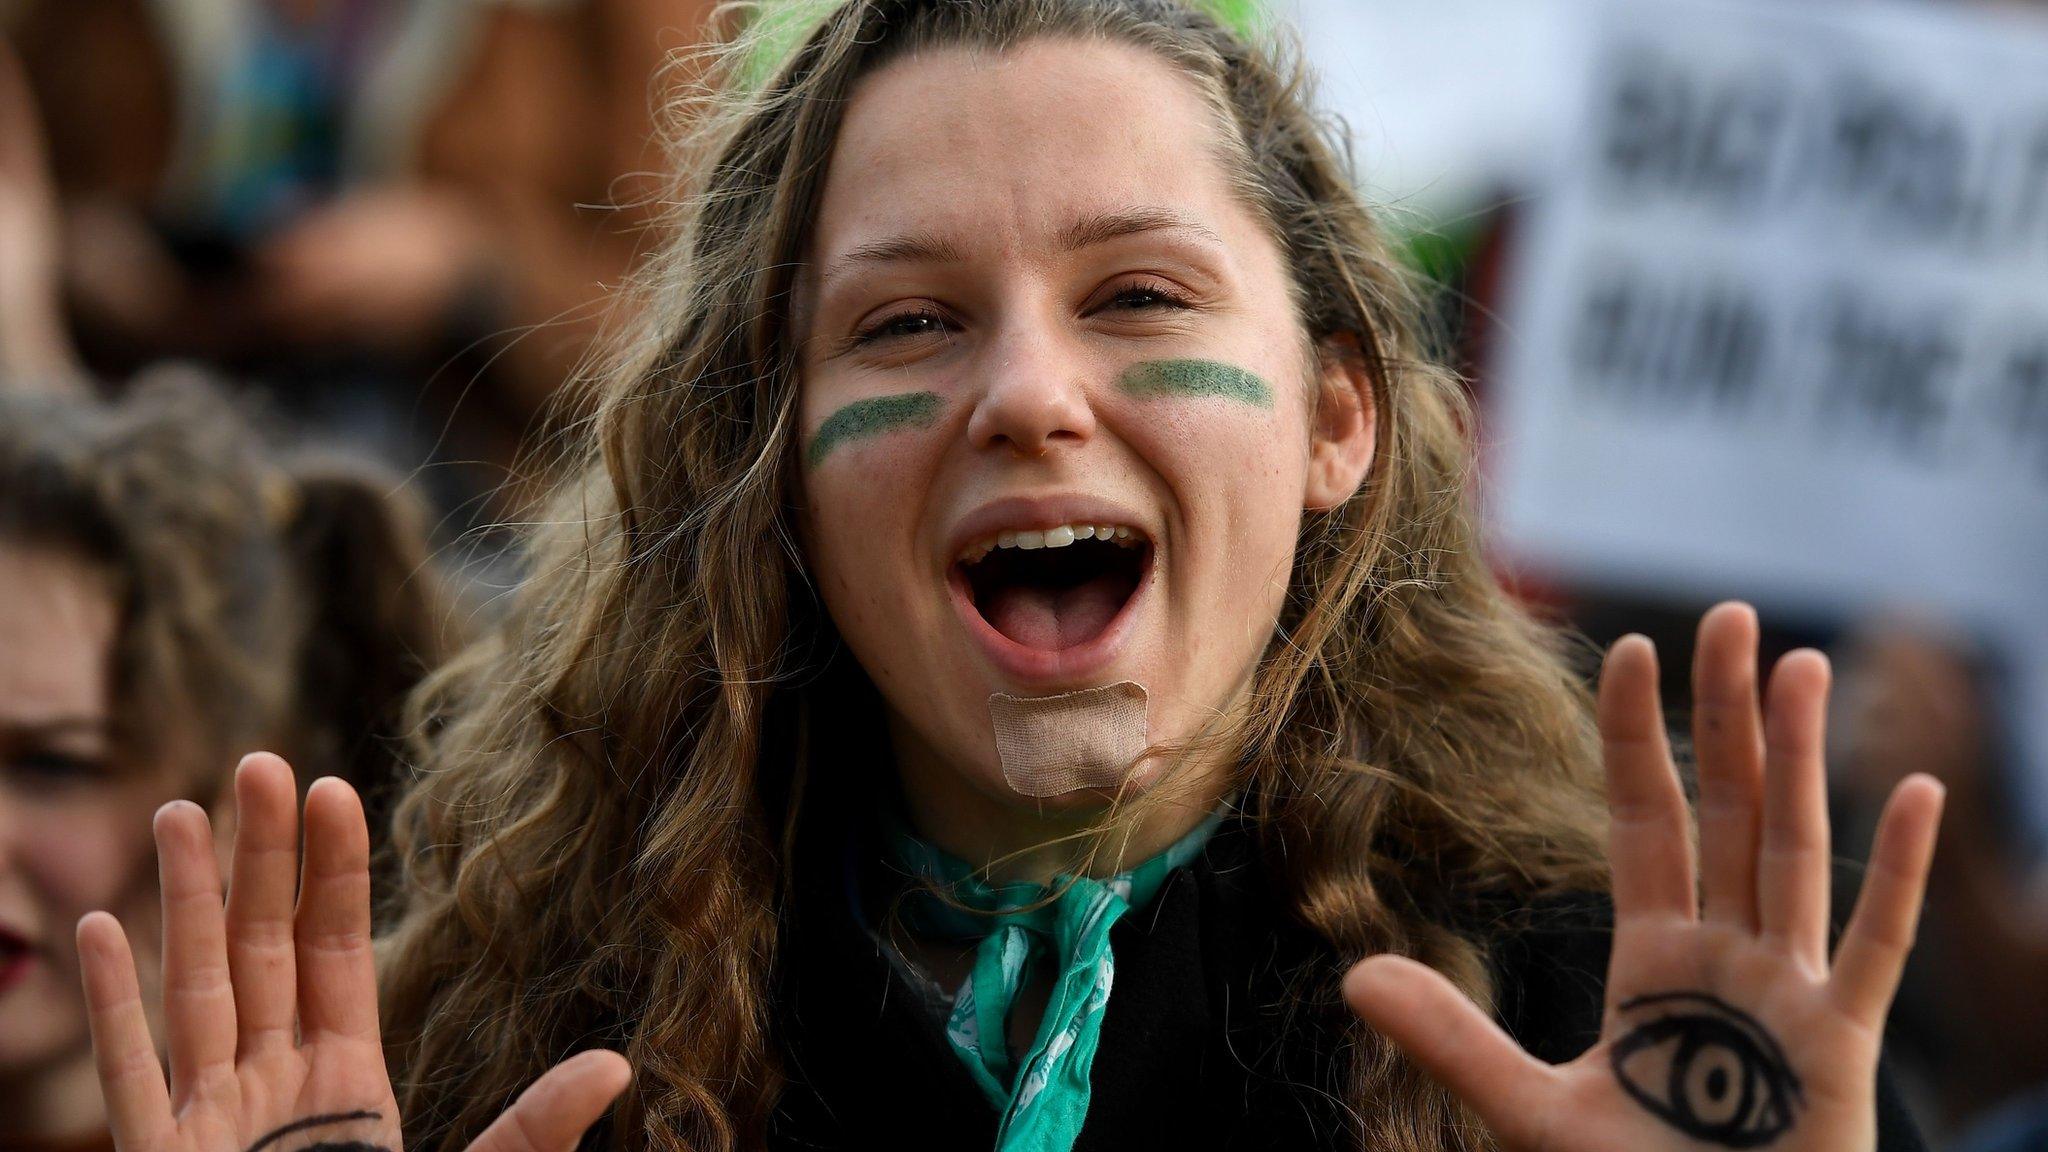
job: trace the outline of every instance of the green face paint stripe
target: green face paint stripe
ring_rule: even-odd
[[[835,448],[845,442],[907,428],[930,426],[939,411],[940,397],[935,392],[914,392],[857,401],[840,408],[824,421],[812,438],[806,451],[806,464],[814,467]]]
[[[1269,409],[1273,407],[1273,391],[1267,383],[1246,370],[1221,362],[1193,359],[1178,359],[1143,362],[1132,366],[1119,378],[1119,387],[1128,394],[1143,398],[1167,396],[1196,397],[1222,397]]]

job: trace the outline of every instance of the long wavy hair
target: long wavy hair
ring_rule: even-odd
[[[1315,118],[1300,70],[1175,0],[851,0],[830,10],[773,71],[761,67],[772,21],[715,48],[705,90],[688,105],[675,236],[644,276],[641,326],[602,370],[596,414],[577,429],[558,495],[535,533],[531,576],[502,628],[444,669],[415,700],[427,742],[394,831],[409,872],[382,956],[384,1019],[410,1148],[457,1152],[545,1066],[590,1042],[622,1046],[637,1073],[604,1138],[625,1152],[759,1148],[782,1083],[771,1005],[783,884],[807,745],[846,679],[819,672],[836,645],[793,536],[798,386],[787,308],[844,108],[863,77],[904,54],[954,46],[995,51],[1041,36],[1107,40],[1155,53],[1207,94],[1232,153],[1238,190],[1286,253],[1306,337],[1360,355],[1378,404],[1377,454],[1361,493],[1337,509],[1306,516],[1276,637],[1257,669],[1235,763],[1266,867],[1297,918],[1327,942],[1333,961],[1302,1004],[1333,1012],[1343,963],[1378,951],[1408,954],[1444,972],[1484,1005],[1493,995],[1478,910],[1556,890],[1604,886],[1595,746],[1586,691],[1563,638],[1513,604],[1481,560],[1468,498],[1468,414],[1460,382],[1424,348],[1418,299],[1351,181],[1341,135]],[[1484,1147],[1483,1128],[1384,1039],[1354,1021],[1340,1074],[1360,1145],[1404,1152]]]

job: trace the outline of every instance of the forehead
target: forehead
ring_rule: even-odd
[[[0,543],[0,635],[0,697],[0,720],[34,722],[45,718],[99,716],[104,710],[119,610],[113,582],[101,569],[60,549]]]
[[[1219,118],[1194,81],[1151,52],[1123,44],[1061,38],[1029,41],[1006,51],[944,49],[893,61],[856,87],[835,145],[815,233],[817,255],[824,257],[883,235],[934,233],[987,245],[1028,246],[1057,234],[1078,219],[1126,210],[1133,204],[1165,205],[1235,239],[1253,223],[1231,194]]]

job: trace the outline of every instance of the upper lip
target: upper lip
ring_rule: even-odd
[[[26,951],[33,949],[33,943],[25,934],[5,924],[0,924],[0,946]]]
[[[1040,531],[1068,524],[1117,524],[1143,533],[1148,540],[1156,540],[1156,533],[1139,513],[1117,502],[1085,494],[1057,494],[1033,497],[1007,497],[986,503],[967,513],[951,528],[943,558],[949,566],[969,545],[1007,531]]]

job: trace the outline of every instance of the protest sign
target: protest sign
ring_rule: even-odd
[[[1576,58],[1559,62],[1581,84],[1554,139],[1554,163],[1529,194],[1502,314],[1506,335],[1490,384],[1491,497],[1496,536],[1515,558],[1581,583],[1688,596],[1738,595],[1841,615],[1901,604],[1935,609],[2004,642],[2019,674],[2015,709],[2034,766],[2033,824],[2048,829],[2048,26],[1975,12],[1884,3],[1798,4],[1615,0],[1570,9]]]

